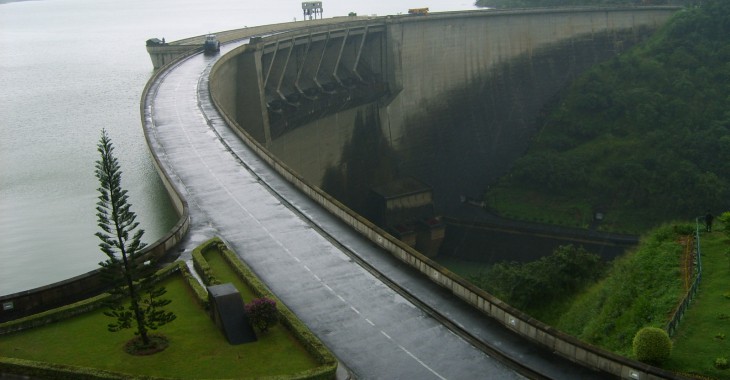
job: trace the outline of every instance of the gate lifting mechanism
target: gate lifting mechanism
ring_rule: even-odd
[[[321,1],[311,1],[307,2],[302,2],[302,7],[305,20],[309,16],[310,21],[314,15],[314,19],[317,19],[317,14],[319,14],[319,18],[322,19],[323,10]]]

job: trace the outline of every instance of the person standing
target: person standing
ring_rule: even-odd
[[[705,222],[706,230],[707,232],[711,232],[712,228],[712,225],[714,217],[710,211],[711,210],[707,210],[707,212],[705,216]]]

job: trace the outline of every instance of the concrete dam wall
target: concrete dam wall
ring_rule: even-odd
[[[377,179],[403,176],[406,166],[402,160],[408,140],[421,138],[414,128],[411,135],[390,133],[395,131],[426,125],[440,110],[428,108],[427,102],[442,103],[444,112],[468,120],[499,101],[496,96],[508,91],[508,99],[539,98],[529,94],[529,89],[547,87],[526,82],[566,71],[565,65],[583,56],[566,53],[569,58],[561,60],[559,52],[551,56],[550,51],[579,52],[586,48],[587,55],[596,54],[590,43],[580,44],[581,38],[563,40],[533,49],[532,55],[523,53],[514,58],[506,57],[486,69],[475,83],[458,83],[431,98],[425,90],[422,102],[406,107],[406,99],[399,99],[406,91],[402,70],[421,70],[425,82],[440,73],[429,73],[418,67],[407,68],[407,60],[397,48],[385,51],[378,60],[364,61],[353,57],[344,65],[339,53],[349,49],[361,53],[380,44],[384,48],[391,46],[388,23],[399,21],[390,18],[368,20],[386,28],[369,37],[363,35],[369,32],[341,33],[334,38],[327,30],[301,30],[289,35],[279,35],[251,43],[227,54],[212,68],[210,84],[211,95],[223,118],[255,153],[296,188],[390,255],[507,329],[559,355],[600,373],[624,379],[680,379],[679,375],[595,347],[563,333],[525,314],[470,283],[344,205],[319,187],[331,186],[330,194],[368,185],[377,190],[382,189]],[[601,32],[610,43],[609,56],[623,50],[629,36],[638,41],[644,36],[644,26],[638,25],[625,30]],[[485,97],[482,102],[467,103],[467,113],[458,116],[460,101],[491,87],[495,98]],[[417,205],[428,199],[431,194],[415,192],[401,198],[389,198],[388,202],[411,202]],[[435,130],[446,140],[450,134],[463,130],[469,133],[479,127],[467,128],[447,125]],[[325,57],[327,48],[321,45],[313,58],[309,57],[317,37],[323,45],[335,44],[337,57]],[[281,69],[277,74],[272,65],[279,58],[288,62],[279,67],[299,65],[297,70]],[[506,114],[515,119],[524,119],[510,110],[490,109],[484,114]],[[525,67],[543,67],[542,62],[551,68],[527,77]],[[489,135],[501,139],[509,132],[510,126],[498,127],[499,133]],[[434,146],[419,149],[438,151],[448,140],[436,141]],[[554,94],[535,100],[539,110]],[[667,20],[669,13],[658,12],[657,24]],[[460,63],[449,69],[469,72]],[[369,175],[356,177],[357,171],[368,171]],[[306,80],[300,75],[307,70],[311,78]],[[648,34],[654,27],[653,22],[646,24]],[[263,52],[267,45],[270,49],[268,59]],[[325,60],[330,62],[329,68],[322,70]],[[505,139],[492,144],[497,146],[510,140]],[[557,83],[558,93],[565,84]],[[491,143],[481,140],[475,145]],[[584,41],[597,41],[592,36]],[[401,125],[391,125],[400,119]],[[428,23],[417,19],[414,23]],[[475,108],[470,104],[484,104]],[[276,84],[270,87],[272,77]],[[361,46],[356,49],[350,43]]]
[[[225,114],[283,162],[313,185],[321,188],[351,208],[374,221],[368,198],[372,189],[401,178],[414,178],[432,188],[435,214],[459,217],[463,196],[479,198],[489,184],[512,167],[513,162],[524,153],[546,107],[558,99],[562,90],[582,72],[644,40],[679,9],[674,7],[626,8],[585,8],[538,10],[453,12],[423,16],[394,16],[344,21],[340,24],[297,30],[256,40],[224,57],[211,81],[211,90]]]

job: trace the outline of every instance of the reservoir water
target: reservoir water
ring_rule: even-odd
[[[155,37],[171,41],[213,32],[302,19],[301,0],[272,0],[261,2],[246,0],[42,0],[18,1],[0,0],[0,158],[0,295],[23,291],[95,270],[105,257],[98,248],[95,208],[98,184],[94,174],[94,164],[98,157],[96,147],[102,127],[110,135],[123,172],[123,187],[129,191],[129,200],[145,233],[144,242],[151,243],[168,231],[177,218],[152,163],[140,123],[139,100],[143,87],[152,73],[152,65],[145,48],[145,40]],[[363,16],[405,13],[409,8],[428,7],[433,11],[474,9],[473,0],[324,0],[324,18],[348,15],[351,11]]]

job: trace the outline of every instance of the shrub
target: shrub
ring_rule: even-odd
[[[575,247],[571,245],[558,246],[550,256],[543,257],[535,261],[526,263],[508,262],[500,262],[493,265],[488,272],[478,274],[469,278],[476,285],[498,296],[503,298],[513,306],[523,309],[539,308],[550,303],[559,302],[598,280],[605,271],[606,266],[597,254],[589,253],[582,247]]]
[[[657,364],[663,362],[671,355],[672,343],[666,331],[655,327],[644,327],[637,332],[633,341],[633,353],[637,360],[648,363],[653,363]]]
[[[271,327],[275,325],[278,321],[278,313],[276,307],[276,302],[268,298],[256,298],[251,302],[245,305],[245,310],[251,324],[261,332],[266,332]]]
[[[728,359],[723,357],[719,357],[715,359],[714,366],[718,369],[726,369],[729,367],[728,360]]]
[[[723,212],[718,218],[718,219],[722,224],[724,227],[723,231],[728,234],[730,235],[730,212]]]

